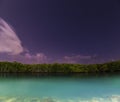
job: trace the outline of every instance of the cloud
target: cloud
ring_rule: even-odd
[[[12,55],[0,54],[0,61],[7,61],[14,62],[15,61],[27,64],[35,64],[44,63],[48,63],[49,62],[49,58],[43,53],[41,53],[31,54],[27,52],[28,53],[16,55]]]
[[[29,54],[31,53],[26,53],[23,58],[24,59],[28,60],[25,62],[28,63],[46,63],[48,60],[47,56],[43,53],[36,53],[35,55]]]
[[[30,54],[29,50],[26,47],[26,49],[22,47],[21,41],[20,40],[15,32],[11,26],[5,21],[1,18],[0,19],[0,57],[1,55],[0,60],[7,61],[16,61],[24,63],[44,63],[48,61],[46,60],[48,60],[46,55],[43,53]],[[25,52],[27,53],[22,54],[20,53]]]
[[[82,63],[86,61],[86,60],[90,60],[92,57],[93,56],[80,55],[73,55],[71,56],[64,56],[63,61],[66,63],[78,63],[82,62]]]
[[[17,55],[23,52],[24,50],[24,49],[21,44],[21,42],[17,35],[10,25],[1,18],[0,19],[0,53],[6,53],[12,55]]]

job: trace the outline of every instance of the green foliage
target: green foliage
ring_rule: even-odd
[[[110,72],[116,72],[120,71],[120,61],[115,61],[117,62],[112,62],[101,64],[91,64],[87,65],[77,64],[61,64],[57,63],[51,64],[23,64],[16,62],[0,62],[0,70],[1,74],[3,72],[7,73],[5,72],[12,73],[27,73],[25,72],[30,73],[95,73]]]

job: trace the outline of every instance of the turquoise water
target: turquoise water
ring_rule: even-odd
[[[118,75],[65,75],[67,76],[63,75],[32,75],[26,76],[28,75],[6,75],[6,74],[0,76],[0,102],[120,102],[120,76]]]

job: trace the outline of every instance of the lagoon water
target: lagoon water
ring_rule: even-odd
[[[0,102],[120,102],[120,76],[118,75],[8,75],[4,74],[0,76]]]

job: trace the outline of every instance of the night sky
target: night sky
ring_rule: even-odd
[[[0,59],[3,60],[13,61],[14,60],[22,62],[31,63],[53,63],[57,62],[62,63],[99,63],[116,60],[120,60],[120,4],[120,0],[0,0],[0,17],[6,22],[11,25],[21,42],[21,46],[23,47],[23,51],[21,53],[11,54],[1,51],[0,55]],[[4,42],[0,41],[2,42],[4,46]]]

